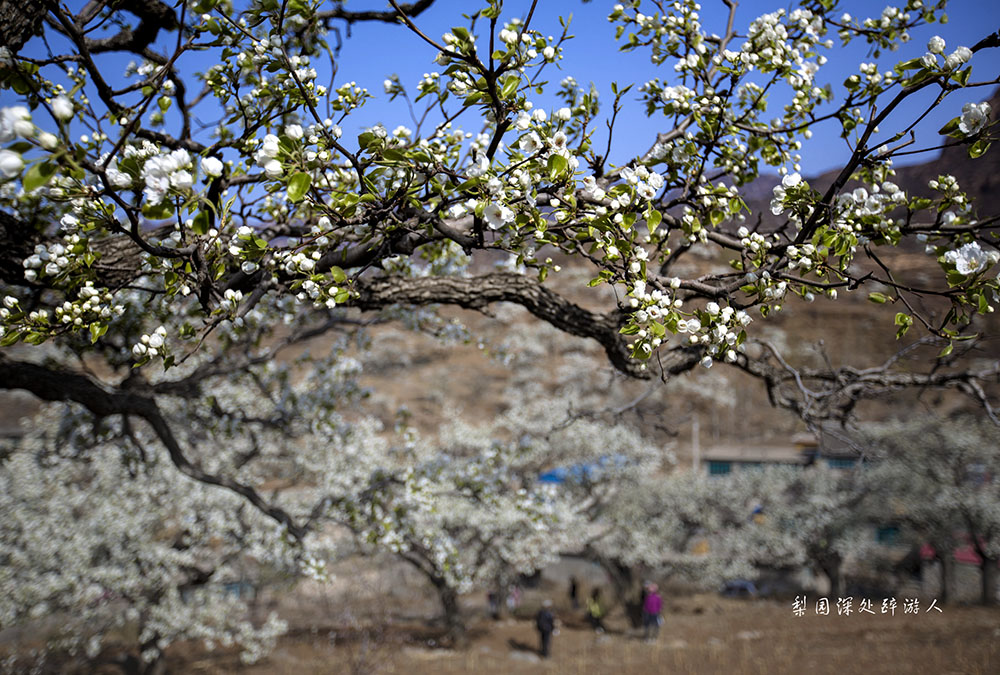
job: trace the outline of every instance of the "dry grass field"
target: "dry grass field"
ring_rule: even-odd
[[[990,674],[1000,672],[1000,611],[975,607],[946,607],[942,613],[926,613],[902,615],[901,603],[895,616],[882,615],[818,616],[812,611],[802,618],[794,616],[789,602],[727,600],[704,594],[667,601],[666,622],[658,640],[650,645],[628,630],[623,616],[613,613],[608,621],[609,633],[598,637],[578,618],[560,607],[562,628],[554,640],[551,659],[539,660],[533,623],[529,618],[473,621],[469,644],[460,650],[439,646],[435,629],[422,624],[393,624],[387,628],[322,629],[293,632],[283,639],[269,659],[253,666],[242,666],[234,654],[200,652],[189,649],[171,649],[169,672],[266,674],[373,673],[416,675],[550,673],[614,673],[618,675],[656,673],[795,673],[848,675],[866,673]]]

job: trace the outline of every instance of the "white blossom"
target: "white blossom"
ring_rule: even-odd
[[[991,110],[990,104],[986,102],[978,103],[967,103],[963,106],[962,113],[959,124],[959,130],[967,136],[973,136],[979,133],[989,121]]]
[[[954,265],[956,269],[960,274],[967,275],[975,274],[986,267],[989,262],[989,255],[982,250],[978,242],[974,241],[962,246],[956,250],[947,251],[944,255],[945,261]]]
[[[223,163],[218,159],[214,157],[206,157],[202,159],[200,163],[202,171],[208,176],[215,177],[221,176],[223,171]]]
[[[73,117],[74,113],[74,108],[73,104],[67,96],[62,95],[55,98],[51,103],[52,113],[57,119],[65,121]]]

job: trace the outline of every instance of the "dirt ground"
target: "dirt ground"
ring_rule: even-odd
[[[805,617],[794,616],[790,602],[731,600],[709,595],[697,595],[667,601],[664,626],[657,641],[648,644],[628,628],[621,613],[610,614],[607,634],[596,636],[576,614],[557,606],[562,626],[554,640],[552,657],[544,661],[537,656],[537,635],[530,619],[531,601],[527,598],[520,617],[493,622],[484,616],[471,621],[469,644],[463,650],[441,647],[439,630],[421,623],[319,628],[294,631],[285,637],[267,660],[249,667],[241,665],[234,654],[201,653],[188,649],[170,651],[169,672],[270,674],[371,673],[422,675],[512,673],[613,673],[617,675],[659,673],[799,673],[820,674],[885,673],[984,674],[1000,672],[1000,610],[971,607],[945,607],[943,612],[925,612],[928,603],[922,602],[919,615],[903,614],[901,602],[895,615],[820,616],[811,608]]]

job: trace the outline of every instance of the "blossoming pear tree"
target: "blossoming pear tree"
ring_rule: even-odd
[[[45,402],[67,401],[95,421],[73,427],[88,458],[111,436],[126,468],[157,475],[185,494],[183,509],[236,508],[212,489],[237,495],[278,527],[299,567],[322,573],[310,546],[330,521],[353,524],[362,535],[382,523],[376,504],[415,501],[414,522],[393,524],[418,544],[451,527],[448,517],[481,518],[487,502],[457,507],[445,490],[421,492],[421,480],[461,487],[461,472],[430,473],[428,457],[381,475],[371,470],[393,447],[370,418],[344,416],[343,407],[362,394],[344,352],[303,360],[298,370],[274,362],[282,352],[318,335],[351,334],[359,324],[392,318],[438,327],[430,308],[447,304],[480,311],[502,301],[523,306],[533,318],[601,345],[614,368],[630,377],[670,379],[700,365],[731,364],[763,380],[774,402],[812,420],[848,415],[856,401],[904,386],[958,387],[991,410],[987,370],[957,358],[998,299],[991,214],[979,214],[952,176],[909,194],[893,181],[893,158],[913,151],[911,133],[928,109],[908,106],[922,91],[938,94],[929,107],[955,108],[943,131],[977,159],[989,150],[992,112],[979,94],[996,81],[972,77],[977,53],[1000,46],[1000,34],[987,32],[951,49],[932,36],[922,57],[893,64],[861,63],[840,94],[826,84],[824,66],[836,46],[860,41],[880,56],[943,17],[943,4],[913,0],[863,20],[843,14],[835,0],[809,0],[736,27],[736,2],[724,0],[728,21],[704,27],[698,3],[629,0],[607,15],[622,49],[646,53],[663,74],[638,87],[614,86],[609,110],[571,76],[549,85],[570,28],[537,25],[534,2],[484,1],[438,38],[420,27],[431,0],[373,10],[303,0],[88,2],[81,8],[0,0],[0,389],[24,389]],[[885,322],[901,336],[920,331],[945,345],[922,371],[899,371],[895,359],[876,369],[796,370],[774,349],[753,346],[752,312],[764,317],[793,303],[878,284],[870,299],[892,309]],[[417,34],[440,69],[411,88],[390,75],[383,94],[427,107],[411,127],[378,125],[345,135],[374,94],[353,81],[327,87],[318,76],[339,66],[331,42],[337,27],[363,21]],[[814,190],[796,166],[814,132],[843,137],[852,153],[829,188]],[[639,156],[611,164],[616,114],[637,95],[662,130]],[[514,451],[493,455],[474,443],[462,471],[491,471],[489,498],[518,501],[501,461],[516,467]],[[917,241],[931,251],[935,273],[919,283],[904,280],[886,252]],[[553,279],[570,263],[592,270],[579,293],[610,291],[615,299],[599,310],[575,303]],[[766,225],[740,194],[767,169],[780,173]],[[730,260],[729,269],[682,277],[677,263],[699,251]],[[134,480],[108,466],[80,468],[81,481]],[[262,493],[266,481],[303,478],[310,489]],[[166,479],[163,456],[207,491]],[[444,565],[462,533],[427,556]],[[54,492],[78,499],[77,488],[56,476]],[[535,553],[515,551],[501,562],[516,567]],[[482,271],[498,255],[511,260],[505,271]],[[560,103],[545,107],[532,99],[547,89]],[[212,65],[195,74],[183,66],[194,58]],[[788,105],[768,105],[777,90],[789,95]],[[115,53],[136,59],[122,75]],[[385,529],[372,543],[392,543],[398,536]],[[937,310],[915,302],[920,295],[938,299]],[[549,509],[541,499],[521,511]],[[174,567],[168,583],[184,585]]]
[[[566,78],[557,93],[564,105],[548,112],[530,100],[558,58],[569,29],[551,40],[532,23],[534,4],[514,8],[492,0],[440,39],[421,31],[418,16],[431,2],[364,13],[301,2],[236,4],[208,0],[172,6],[150,0],[119,11],[94,2],[75,15],[60,7],[4,8],[25,19],[3,54],[3,82],[22,103],[4,108],[2,128],[4,187],[4,345],[64,341],[78,334],[98,344],[111,329],[129,321],[119,294],[132,287],[148,288],[148,303],[167,306],[180,324],[127,345],[137,364],[172,365],[194,350],[223,322],[236,322],[253,307],[271,311],[288,297],[303,314],[337,307],[371,311],[391,305],[453,304],[478,309],[499,301],[519,302],[544,321],[603,344],[614,367],[637,377],[665,377],[720,359],[767,378],[777,361],[748,358],[743,352],[753,308],[766,315],[797,295],[808,299],[874,283],[890,288],[871,297],[896,307],[894,322],[902,334],[914,326],[953,343],[975,334],[974,314],[990,312],[998,284],[988,273],[998,257],[985,225],[954,181],[944,176],[920,194],[907,194],[892,182],[892,164],[924,110],[907,113],[912,123],[878,136],[879,126],[920,91],[939,91],[933,107],[952,104],[947,94],[993,83],[972,79],[973,56],[1000,43],[996,33],[948,52],[941,38],[931,38],[926,55],[885,69],[864,62],[837,99],[822,78],[829,49],[859,40],[881,53],[942,16],[942,7],[915,0],[863,21],[837,12],[836,2],[807,2],[797,9],[763,14],[743,30],[734,26],[735,2],[720,33],[703,25],[695,2],[616,4],[609,17],[625,50],[644,50],[665,72],[636,91],[664,129],[643,155],[614,167],[596,144],[594,128],[628,101],[616,87],[612,112],[601,113],[595,95]],[[421,36],[443,73],[419,82],[417,92],[442,119],[410,129],[374,126],[353,139],[342,136],[343,123],[373,95],[353,83],[330,89],[316,81],[332,22],[393,21]],[[581,309],[543,283],[557,268],[556,253],[593,265],[593,284],[613,286],[619,302],[603,313]],[[854,150],[832,185],[818,193],[794,169],[814,129],[841,135]],[[923,288],[898,281],[881,253],[914,238],[933,246],[941,272]],[[739,193],[767,166],[785,174],[770,207],[781,223],[774,229],[756,227]],[[451,273],[468,267],[479,253],[508,253],[525,272],[414,275],[398,268],[399,259],[419,255]],[[944,128],[978,157],[988,149],[989,106],[971,102]],[[731,271],[684,279],[670,273],[679,258],[698,247],[730,256]],[[20,54],[19,48],[41,23],[73,53]],[[106,52],[131,52],[142,59],[120,87],[98,63]],[[942,298],[951,308],[936,318],[910,301],[920,293]],[[190,52],[217,62],[194,77],[175,65]],[[915,377],[921,383],[950,385],[976,380],[976,372]],[[117,34],[92,38],[88,28],[110,17],[124,28]],[[777,110],[766,104],[771,89],[789,91],[793,101]],[[165,54],[150,48],[161,29],[178,35]],[[388,97],[410,96],[404,84],[390,78],[384,87]],[[457,124],[484,129],[469,139]],[[214,119],[202,133],[191,120]]]
[[[949,419],[929,419],[907,423],[899,421],[877,426],[869,430],[868,438],[874,453],[885,466],[890,493],[897,506],[896,519],[915,533],[921,543],[930,543],[935,549],[941,568],[941,596],[946,599],[955,589],[955,549],[968,545],[979,558],[981,588],[980,599],[983,604],[996,605],[999,601],[998,563],[1000,559],[1000,485],[996,479],[1000,466],[996,428],[987,421],[968,416],[956,416]]]
[[[893,520],[891,505],[886,497],[889,491],[882,468],[859,463],[856,467],[844,470],[830,468],[821,464],[804,468],[794,467],[769,468],[755,476],[750,476],[751,491],[763,515],[763,522],[752,528],[757,531],[750,541],[755,544],[756,564],[775,566],[805,564],[828,579],[829,595],[835,598],[843,595],[845,566],[871,558],[875,544],[875,531],[877,527]]]
[[[4,515],[0,535],[4,545],[0,615],[3,628],[19,627],[34,633],[35,654],[7,650],[4,668],[13,672],[48,665],[66,651],[120,664],[126,672],[158,672],[163,649],[177,640],[196,639],[223,646],[241,645],[245,661],[255,661],[272,649],[276,637],[285,631],[285,623],[272,612],[264,622],[250,622],[245,600],[227,591],[225,585],[247,578],[247,565],[265,565],[294,572],[297,565],[290,548],[278,546],[275,524],[234,494],[179,475],[164,452],[157,451],[140,460],[123,461],[121,452],[138,450],[117,445],[115,438],[127,433],[119,424],[106,424],[97,443],[86,442],[75,425],[86,422],[79,411],[68,413],[55,403],[34,419],[37,426],[0,466],[0,509]],[[138,655],[122,637],[136,634]]]
[[[745,494],[731,488],[730,480],[716,481],[701,473],[688,471],[670,473],[633,471],[628,479],[622,474],[603,486],[602,494],[586,512],[590,524],[582,543],[584,553],[599,563],[608,575],[616,599],[635,628],[641,625],[641,594],[643,581],[649,577],[687,583],[706,590],[715,590],[725,579],[752,577],[755,570],[748,555],[733,555],[732,544],[746,536],[739,533],[745,527],[749,514]]]

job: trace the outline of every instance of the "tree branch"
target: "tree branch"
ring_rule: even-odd
[[[611,363],[621,372],[633,377],[648,379],[654,374],[643,368],[643,362],[631,358],[625,337],[618,333],[625,316],[617,310],[600,315],[580,307],[528,277],[512,273],[494,273],[473,277],[406,278],[402,277],[386,277],[359,280],[356,289],[361,295],[348,304],[367,311],[381,309],[395,304],[410,305],[448,304],[479,311],[496,302],[509,302],[520,305],[537,317],[572,335],[596,340],[603,346]],[[668,350],[662,357],[664,378],[691,370],[700,358],[700,350],[685,347]]]
[[[98,417],[114,415],[132,415],[146,421],[166,448],[175,466],[184,474],[197,481],[225,488],[240,495],[267,516],[286,527],[290,535],[301,541],[307,533],[306,529],[298,525],[289,513],[265,501],[254,488],[222,475],[209,473],[188,459],[153,397],[147,395],[136,387],[139,378],[129,378],[122,387],[111,387],[103,385],[86,376],[31,363],[11,360],[0,354],[0,389],[23,389],[46,401],[67,401],[79,404]]]

